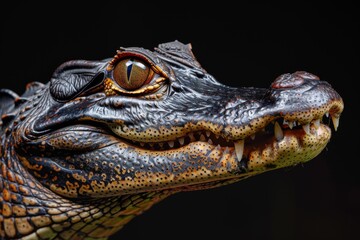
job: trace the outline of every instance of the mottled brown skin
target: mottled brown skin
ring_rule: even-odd
[[[151,51],[141,48],[121,48],[113,58],[99,61],[70,61],[60,66],[46,85],[36,82],[27,85],[25,93],[20,96],[7,89],[0,90],[1,141],[0,156],[0,237],[7,239],[105,239],[119,230],[134,217],[149,209],[152,205],[177,192],[198,190],[222,186],[270,170],[291,166],[314,159],[324,148],[331,137],[328,116],[332,119],[336,130],[343,107],[342,99],[330,85],[310,73],[300,72],[282,75],[273,82],[269,88],[232,88],[219,83],[201,67],[191,52],[191,46],[177,41],[163,44]]]

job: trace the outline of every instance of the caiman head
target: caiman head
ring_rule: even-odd
[[[203,69],[191,51],[191,46],[176,41],[159,45],[154,51],[136,47],[120,49],[113,58],[100,61],[69,61],[58,68],[47,85],[31,85],[22,97],[32,98],[31,104],[23,109],[12,134],[15,140],[15,151],[23,166],[41,183],[59,195],[69,198],[98,198],[165,190],[176,192],[216,187],[267,171],[303,163],[316,157],[328,143],[331,136],[330,118],[336,131],[343,108],[342,99],[328,83],[309,73],[302,71],[280,75],[268,88],[236,88],[223,85]]]

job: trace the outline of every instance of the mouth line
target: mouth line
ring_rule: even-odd
[[[188,133],[185,136],[179,137],[173,140],[160,142],[142,142],[121,138],[126,142],[136,148],[151,151],[161,151],[178,150],[192,144],[197,143],[208,144],[226,151],[234,152],[236,155],[239,161],[247,155],[253,150],[258,150],[274,142],[274,141],[281,142],[285,136],[295,136],[301,144],[301,142],[304,136],[309,135],[317,135],[317,130],[320,128],[329,128],[331,120],[334,129],[336,130],[339,124],[339,117],[332,116],[328,113],[325,113],[321,118],[315,119],[306,124],[302,124],[297,121],[288,121],[283,118],[278,118],[269,123],[268,125],[255,133],[242,139],[231,139],[215,134],[209,130],[196,131]]]

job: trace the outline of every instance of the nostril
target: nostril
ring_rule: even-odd
[[[290,88],[291,88],[302,85],[304,82],[304,78],[303,78],[297,74],[295,72],[294,74],[286,73],[287,74],[283,74],[276,78],[276,80],[271,84],[271,88],[275,89]]]
[[[291,74],[289,73],[283,74],[278,77],[271,85],[271,88],[275,89],[290,88],[291,88],[302,85],[304,83],[305,79],[312,80],[319,80],[319,77],[310,73],[303,71],[298,71],[296,72]]]
[[[304,71],[298,71],[292,74],[300,77],[304,79],[315,80],[319,80],[321,79],[317,76],[308,72]]]

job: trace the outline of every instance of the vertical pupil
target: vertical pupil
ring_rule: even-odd
[[[138,88],[145,84],[148,79],[149,79],[149,75],[151,72],[149,67],[143,62],[139,59],[133,58],[128,58],[120,61],[116,66],[114,70],[113,76],[116,81],[120,86],[121,87],[127,90],[133,90]]]
[[[131,72],[131,71],[133,67],[134,62],[133,59],[131,59],[126,63],[127,69],[127,81],[130,82]]]

